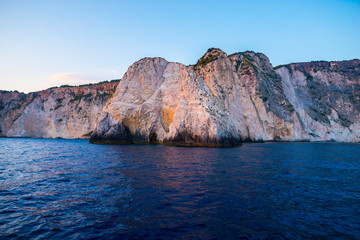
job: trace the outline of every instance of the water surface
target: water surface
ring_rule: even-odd
[[[177,147],[154,145],[91,145],[85,140],[11,139],[1,138],[0,143],[0,238],[7,239],[232,239],[360,239],[360,144],[322,143],[279,143],[245,144],[241,147],[226,148]]]

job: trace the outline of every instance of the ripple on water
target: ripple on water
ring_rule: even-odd
[[[11,139],[0,139],[0,238],[7,239],[162,239],[305,239],[329,238],[360,239],[360,148],[358,144],[321,143],[282,143],[248,144],[235,148],[196,148],[147,145],[94,145],[81,140]]]

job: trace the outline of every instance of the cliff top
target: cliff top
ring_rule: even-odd
[[[103,84],[116,83],[120,81],[122,79],[112,79],[114,80],[106,81],[102,81],[98,83],[91,83],[79,85],[64,85],[51,87],[43,90],[33,92],[29,92],[28,94],[42,92],[55,89],[75,88],[80,88],[92,86],[98,86]],[[25,93],[17,91],[17,90],[12,91],[4,90],[0,90],[0,94],[22,94],[26,95]]]
[[[360,63],[360,59],[353,59],[349,60],[333,61],[327,61],[323,60],[307,62],[296,62],[285,64],[279,65],[274,67],[274,70],[278,69],[282,67],[292,66],[296,67],[303,66],[307,67],[322,66],[330,66],[328,65],[333,64],[344,65],[342,64],[351,65],[359,65]]]

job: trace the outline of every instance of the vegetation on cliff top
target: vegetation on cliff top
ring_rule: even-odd
[[[206,54],[198,60],[196,64],[192,67],[194,67],[194,70],[198,70],[200,66],[203,67],[207,65],[209,63],[218,59],[218,57],[214,51],[219,51],[224,52],[220,49],[216,48],[209,48]]]
[[[249,53],[256,53],[253,51],[247,50],[243,52],[236,52],[232,54],[228,55],[228,57],[230,57],[241,54],[243,55]]]
[[[112,79],[114,80],[106,81],[102,81],[98,83],[92,83],[80,85],[64,85],[51,87],[45,90],[55,89],[57,88],[72,87],[78,87],[93,86],[102,84],[107,83],[118,82],[121,80],[119,79]]]

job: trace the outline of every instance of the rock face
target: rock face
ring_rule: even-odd
[[[331,62],[319,61],[321,62],[301,63],[291,64],[280,67],[275,71],[281,76],[283,83],[283,88],[285,93],[301,120],[302,127],[307,133],[306,138],[312,141],[329,141],[360,142],[360,60],[351,60],[349,61]]]
[[[98,114],[114,90],[118,82],[112,82],[95,85],[78,87],[65,87],[57,88],[26,94],[15,92],[0,91],[0,136],[13,137],[58,138],[83,138],[89,136],[94,128]]]
[[[113,97],[104,107],[97,123],[96,128],[90,139],[91,142],[124,143],[155,143],[185,145],[214,146],[229,146],[238,145],[241,139],[229,112],[221,101],[214,94],[202,77],[198,75],[190,68],[178,63],[170,63],[161,58],[144,58],[131,66],[120,82]]]
[[[219,49],[211,49],[194,65],[186,66],[182,64],[169,62],[161,58],[144,58],[133,64],[128,70],[120,82],[81,87],[59,88],[26,94],[14,92],[0,92],[0,135],[13,137],[80,138],[91,135],[90,142],[97,143],[154,143],[178,145],[207,146],[230,146],[239,145],[244,141],[331,141],[360,142],[360,60],[355,60],[336,62],[315,62],[290,64],[273,68],[268,58],[261,53],[245,52],[227,55]]]
[[[295,141],[325,141],[330,140],[356,142],[360,141],[359,90],[360,61],[328,62],[293,64],[274,69],[265,55],[252,52],[243,52],[228,56],[219,49],[210,49],[194,66],[187,66],[177,63],[171,63],[161,58],[144,58],[132,65],[119,84],[113,96],[103,108],[90,141],[94,143],[154,143],[184,145],[219,146],[233,146],[247,140],[254,141],[272,140]]]

